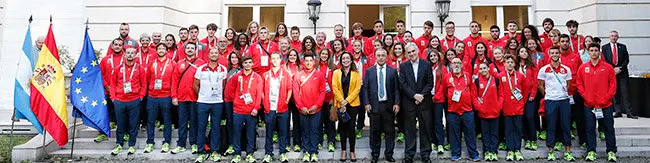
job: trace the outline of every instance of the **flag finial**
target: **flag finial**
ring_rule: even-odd
[[[33,20],[33,16],[31,14],[28,20],[30,24],[31,24],[31,23]]]
[[[52,15],[50,15],[50,23],[52,23]]]
[[[90,29],[88,27],[89,22],[89,18],[88,17],[85,23],[86,27],[86,30]]]

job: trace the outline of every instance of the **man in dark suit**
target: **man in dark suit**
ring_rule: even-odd
[[[638,117],[633,115],[630,105],[628,86],[628,81],[629,75],[627,67],[629,63],[629,55],[627,49],[625,45],[617,42],[619,37],[618,32],[614,30],[610,32],[609,39],[610,37],[610,43],[603,45],[601,49],[607,63],[611,64],[614,68],[616,74],[617,84],[617,89],[616,94],[614,100],[617,105],[615,105],[616,114],[614,116],[615,118],[622,117],[623,109],[627,114],[627,118],[638,119]]]
[[[404,163],[411,163],[416,152],[416,116],[419,123],[420,147],[420,153],[423,162],[427,163],[431,162],[429,156],[432,150],[431,145],[432,132],[430,131],[432,127],[432,112],[429,106],[433,105],[432,96],[430,92],[433,86],[431,65],[426,61],[419,58],[418,55],[419,50],[416,44],[412,43],[408,43],[405,48],[409,61],[401,64],[399,79],[402,97],[401,98],[401,102],[404,111],[406,135],[406,143]]]
[[[361,93],[362,103],[369,114],[370,120],[370,142],[372,159],[371,163],[377,163],[379,159],[381,143],[381,134],[385,133],[385,157],[388,162],[395,162],[395,159],[392,157],[395,143],[395,132],[394,125],[395,115],[400,109],[399,105],[400,101],[398,74],[396,69],[386,65],[387,50],[381,49],[377,49],[375,53],[376,55],[376,65],[367,69],[365,75],[365,80],[363,80],[363,88]]]

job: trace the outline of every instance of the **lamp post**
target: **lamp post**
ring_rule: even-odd
[[[321,4],[322,4],[320,0],[310,0],[307,2],[309,13],[309,19],[312,20],[314,27],[314,34],[316,34],[316,23],[319,18],[320,8]]]
[[[438,16],[440,20],[441,24],[440,26],[441,30],[441,35],[443,32],[443,24],[445,20],[449,15],[450,6],[451,0],[436,0],[435,2]]]

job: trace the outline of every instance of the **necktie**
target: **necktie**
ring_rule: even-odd
[[[384,80],[383,67],[380,67],[379,72],[379,97],[382,98],[385,96],[384,84]]]
[[[615,65],[617,65],[618,59],[617,45],[615,44],[613,44],[613,48],[612,52],[613,54],[612,63]]]

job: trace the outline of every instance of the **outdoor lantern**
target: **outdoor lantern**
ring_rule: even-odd
[[[435,2],[437,10],[437,13],[441,23],[440,25],[441,31],[441,35],[443,31],[443,24],[445,20],[449,15],[450,6],[451,0],[436,0]]]
[[[309,13],[309,19],[312,20],[312,21],[314,25],[314,34],[316,34],[316,23],[319,18],[320,8],[321,4],[322,4],[320,0],[310,0],[307,2]]]

